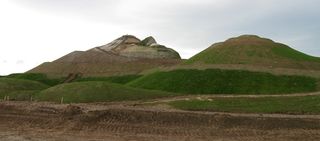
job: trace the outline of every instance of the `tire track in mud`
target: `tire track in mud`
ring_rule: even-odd
[[[236,117],[228,115],[216,115],[198,114],[190,113],[168,112],[161,112],[128,110],[110,109],[111,110],[99,111],[100,112],[95,111],[93,115],[85,116],[78,119],[72,119],[82,125],[76,125],[79,129],[100,130],[119,133],[150,134],[180,136],[206,136],[213,135],[219,130],[242,129],[268,130],[289,129],[320,129],[320,121],[315,119],[285,118],[268,118],[263,117],[259,118],[251,117]]]
[[[203,140],[211,140],[217,138],[230,138],[234,140],[244,139],[245,140],[268,140],[276,138],[281,138],[294,140],[309,139],[309,140],[320,139],[320,120],[311,118],[264,117],[246,116],[241,116],[226,114],[192,112],[170,111],[163,111],[135,109],[131,108],[113,108],[102,110],[89,111],[85,112],[76,106],[61,106],[49,105],[29,108],[22,106],[14,107],[12,103],[11,106],[6,106],[6,104],[0,103],[0,125],[15,130],[35,130],[73,132],[84,132],[90,134],[108,134],[117,135],[122,134],[135,136],[146,135],[155,137],[159,136],[182,139],[180,137]],[[29,109],[24,110],[23,108]]]

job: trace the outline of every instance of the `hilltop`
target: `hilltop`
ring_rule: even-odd
[[[179,53],[172,49],[168,48],[163,45],[158,44],[154,38],[150,36],[143,40],[142,41],[136,37],[131,35],[125,35],[105,45],[93,48],[86,51],[75,51],[68,54],[52,62],[47,62],[40,65],[34,68],[26,73],[42,73],[52,75],[65,76],[71,74],[80,74],[88,76],[108,76],[117,75],[136,74],[144,70],[150,69],[163,66],[171,66],[180,63],[181,59]]]
[[[90,51],[106,52],[121,56],[124,56],[130,58],[139,58],[160,59],[181,59],[179,53],[170,48],[168,48],[163,45],[158,44],[155,39],[151,36],[150,36],[143,40],[142,41],[134,36],[130,35],[125,35],[105,45],[91,49]]]
[[[320,58],[311,56],[295,50],[284,44],[275,42],[269,39],[253,35],[243,35],[238,37],[229,39],[223,42],[213,44],[213,45],[201,52],[187,60],[185,64],[239,64],[257,66],[261,66],[273,68],[282,68],[305,69],[320,70]]]

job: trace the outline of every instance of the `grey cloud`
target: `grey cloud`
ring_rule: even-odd
[[[123,26],[138,31],[142,34],[151,34],[159,38],[169,45],[175,46],[178,51],[183,52],[189,52],[187,50],[197,50],[197,53],[214,42],[223,40],[232,36],[237,36],[241,34],[256,34],[270,38],[279,41],[288,41],[286,43],[299,50],[319,56],[320,52],[317,46],[320,42],[320,10],[318,7],[320,1],[316,0],[252,0],[203,0],[205,1],[193,0],[186,1],[180,0],[160,0],[156,1],[144,0],[119,0],[56,0],[15,0],[16,3],[41,11],[57,14],[61,16],[80,17],[87,20]]]

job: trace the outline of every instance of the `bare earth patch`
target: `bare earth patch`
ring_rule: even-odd
[[[19,102],[0,102],[0,141],[88,141],[116,141],[137,140],[145,141],[156,140],[154,141],[167,140],[203,141],[210,140],[225,141],[272,140],[288,141],[295,140],[320,140],[320,116],[316,115],[288,115],[256,114],[219,113],[207,112],[188,112],[174,109],[164,106],[146,106],[134,102],[112,103],[80,104],[69,105],[65,104],[41,103]]]

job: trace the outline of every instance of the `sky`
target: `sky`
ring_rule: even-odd
[[[5,75],[13,73],[21,73],[27,71],[44,62],[50,62],[66,54],[76,50],[87,50],[97,46],[106,44],[123,35],[130,34],[142,39],[150,35],[156,38],[159,44],[163,44],[178,51],[183,58],[187,59],[205,49],[215,42],[220,42],[232,37],[239,36],[245,34],[252,34],[271,39],[278,42],[284,43],[295,49],[314,56],[320,56],[320,14],[320,0],[155,0],[35,0],[0,0],[0,75]]]

